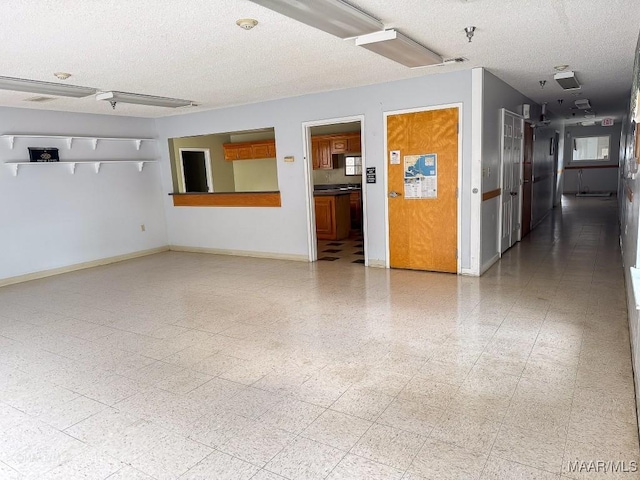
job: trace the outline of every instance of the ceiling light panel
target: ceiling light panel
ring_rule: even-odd
[[[341,0],[250,0],[255,3],[277,12],[283,15],[341,38],[351,38],[385,29],[384,25],[377,19]]]
[[[444,61],[442,57],[393,29],[383,31],[361,36],[356,39],[356,45],[360,46],[411,68],[440,64]]]
[[[79,98],[90,96],[96,93],[96,89],[88,87],[79,86],[55,83],[8,77],[0,77],[0,89],[49,95],[70,97]]]
[[[573,71],[564,71],[554,75],[554,80],[565,90],[571,90],[580,89],[581,85],[578,81]]]
[[[587,99],[582,99],[574,101],[575,105],[578,109],[584,110],[587,110],[591,108],[590,101]]]
[[[113,91],[101,92],[96,95],[96,100],[102,100],[111,102],[136,104],[152,106],[157,106],[175,108],[193,105],[193,101],[164,97],[152,96],[133,93]]]

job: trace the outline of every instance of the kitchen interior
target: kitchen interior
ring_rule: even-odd
[[[360,122],[344,123],[310,127],[312,150],[315,216],[318,247],[318,261],[364,264],[362,182],[361,127]]]
[[[174,138],[169,139],[169,143],[174,193],[229,193],[274,192],[279,191],[277,172],[275,133],[274,127],[255,130]],[[201,152],[208,152],[209,159],[208,164],[206,158]]]

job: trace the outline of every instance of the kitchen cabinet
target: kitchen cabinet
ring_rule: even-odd
[[[348,141],[347,137],[340,137],[331,140],[331,154],[337,154],[344,153],[348,151]]]
[[[344,153],[359,153],[362,151],[361,144],[361,134],[357,134],[351,135],[347,138],[347,151]]]
[[[257,159],[271,158],[275,158],[276,156],[275,140],[267,140],[265,141],[229,143],[223,145],[224,155],[225,160],[229,161]]]
[[[350,211],[351,227],[351,231],[358,232],[362,230],[362,212],[361,191],[359,190],[355,191],[351,190],[350,193]]]
[[[337,159],[332,156],[336,155],[354,153],[361,153],[361,137],[360,133],[346,133],[344,134],[316,135],[312,137],[312,151],[313,169],[331,169],[338,168],[338,164]]]
[[[326,194],[314,196],[315,206],[316,228],[317,238],[320,240],[341,240],[349,237],[350,225],[350,196],[348,191],[340,194],[324,195]]]
[[[331,151],[331,140],[327,139],[312,137],[312,147],[313,169],[334,169],[334,164]]]

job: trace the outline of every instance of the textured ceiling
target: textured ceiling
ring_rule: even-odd
[[[636,0],[355,0],[351,3],[381,20],[387,28],[396,28],[446,58],[464,56],[470,61],[461,64],[412,70],[354,45],[354,40],[343,40],[302,24],[246,0],[3,0],[0,4],[0,75],[56,82],[53,72],[62,71],[73,73],[68,83],[99,88],[189,99],[201,106],[177,109],[118,104],[114,112],[107,102],[97,102],[92,97],[81,99],[60,98],[40,104],[23,101],[34,95],[0,90],[0,105],[149,117],[157,117],[337,89],[483,66],[537,102],[549,102],[549,110],[561,116],[570,116],[574,97],[562,91],[553,79],[554,65],[569,64],[583,85],[581,98],[589,98],[598,116],[621,113],[630,89],[634,54],[640,23],[640,10]],[[259,25],[250,31],[241,30],[234,22],[243,17],[257,18]],[[473,43],[468,43],[463,30],[469,24],[477,27]],[[548,81],[544,89],[539,87],[539,79]],[[561,108],[557,99],[565,99]]]

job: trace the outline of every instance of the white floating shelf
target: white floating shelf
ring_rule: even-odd
[[[7,162],[5,163],[11,170],[14,176],[18,176],[19,168],[23,166],[33,166],[56,165],[67,165],[71,174],[74,174],[78,164],[88,164],[93,166],[96,173],[100,171],[102,164],[136,164],[138,171],[142,171],[146,163],[154,163],[158,160],[152,159],[138,159],[134,160],[102,160],[88,161],[84,160],[74,161],[46,162]]]
[[[69,149],[72,148],[74,140],[91,140],[94,151],[97,148],[99,141],[122,141],[135,142],[136,150],[140,150],[143,141],[157,141],[153,138],[127,137],[109,137],[87,136],[82,136],[50,135],[28,134],[5,134],[0,137],[8,139],[10,149],[14,149],[15,139],[18,138],[37,138],[52,139],[65,140]]]

